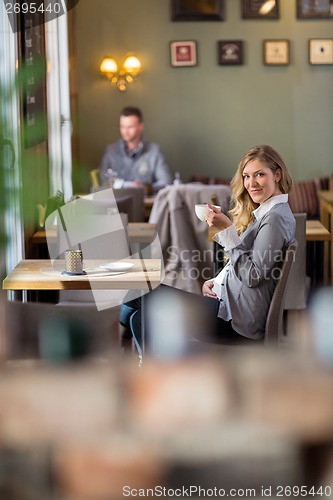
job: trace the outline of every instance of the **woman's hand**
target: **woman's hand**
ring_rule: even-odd
[[[209,280],[205,282],[204,283],[202,287],[202,292],[203,296],[214,298],[217,298],[217,294],[212,290],[213,285],[214,287],[214,282],[213,280]]]
[[[206,216],[206,220],[209,226],[209,227],[214,226],[214,228],[219,229],[217,230],[222,230],[228,227],[232,224],[229,218],[218,209],[216,209],[213,205],[209,204],[208,203],[208,208],[209,206],[210,210],[207,210]]]

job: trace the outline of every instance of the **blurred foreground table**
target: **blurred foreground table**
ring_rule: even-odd
[[[255,349],[254,352],[241,352],[173,360],[167,363],[148,358],[140,375],[133,363],[124,365],[120,372],[115,362],[99,365],[93,363],[68,368],[47,366],[43,369],[12,370],[2,374],[0,389],[1,408],[0,445],[0,466],[3,473],[0,477],[0,491],[5,492],[1,499],[40,500],[55,498],[59,500],[78,499],[82,500],[119,499],[126,497],[203,498],[287,498],[331,498],[333,482],[332,410],[333,378],[331,369],[326,369],[312,359],[305,359],[299,353],[283,351],[279,355]]]

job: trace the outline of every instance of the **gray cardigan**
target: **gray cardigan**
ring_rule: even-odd
[[[232,328],[241,335],[258,340],[264,336],[266,320],[270,304],[284,255],[285,249],[295,237],[295,220],[288,203],[277,203],[263,217],[253,222],[240,237],[241,243],[236,247],[226,251],[230,260],[221,287],[221,298],[218,316],[227,321],[231,320]]]
[[[100,163],[100,172],[103,183],[107,179],[108,169],[112,169],[117,175],[117,177],[127,181],[134,181],[138,180],[145,184],[152,184],[155,192],[167,185],[172,183],[171,173],[169,168],[159,146],[155,143],[143,142],[140,149],[136,155],[129,155],[126,151],[124,141],[120,138],[116,143],[109,145],[106,149]]]

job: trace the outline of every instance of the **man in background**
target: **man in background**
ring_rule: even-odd
[[[142,113],[140,109],[135,107],[125,107],[120,114],[120,132],[121,138],[117,142],[107,146],[100,164],[100,173],[102,184],[106,184],[112,187],[112,183],[116,180],[117,187],[127,187],[135,185],[151,186],[153,193],[173,182],[172,181],[170,170],[162,153],[159,146],[155,143],[144,141],[143,138],[144,122]]]

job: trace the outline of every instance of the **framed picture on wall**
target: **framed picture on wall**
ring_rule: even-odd
[[[171,66],[177,67],[192,66],[197,66],[197,45],[196,41],[191,40],[189,41],[174,41],[170,42],[170,50]]]
[[[264,65],[288,65],[290,62],[290,45],[289,40],[285,39],[278,40],[274,39],[275,40],[264,40],[263,43]]]
[[[326,18],[333,17],[333,0],[296,0],[297,4],[297,19]]]
[[[333,65],[333,39],[309,39],[309,63],[313,65]]]
[[[171,0],[171,17],[172,21],[224,21],[224,0]]]
[[[221,41],[218,41],[218,59],[219,65],[239,65],[243,64],[243,41],[239,40],[225,40]]]
[[[280,0],[241,0],[242,12],[242,19],[261,19],[263,20],[268,19],[279,19],[279,4]]]

